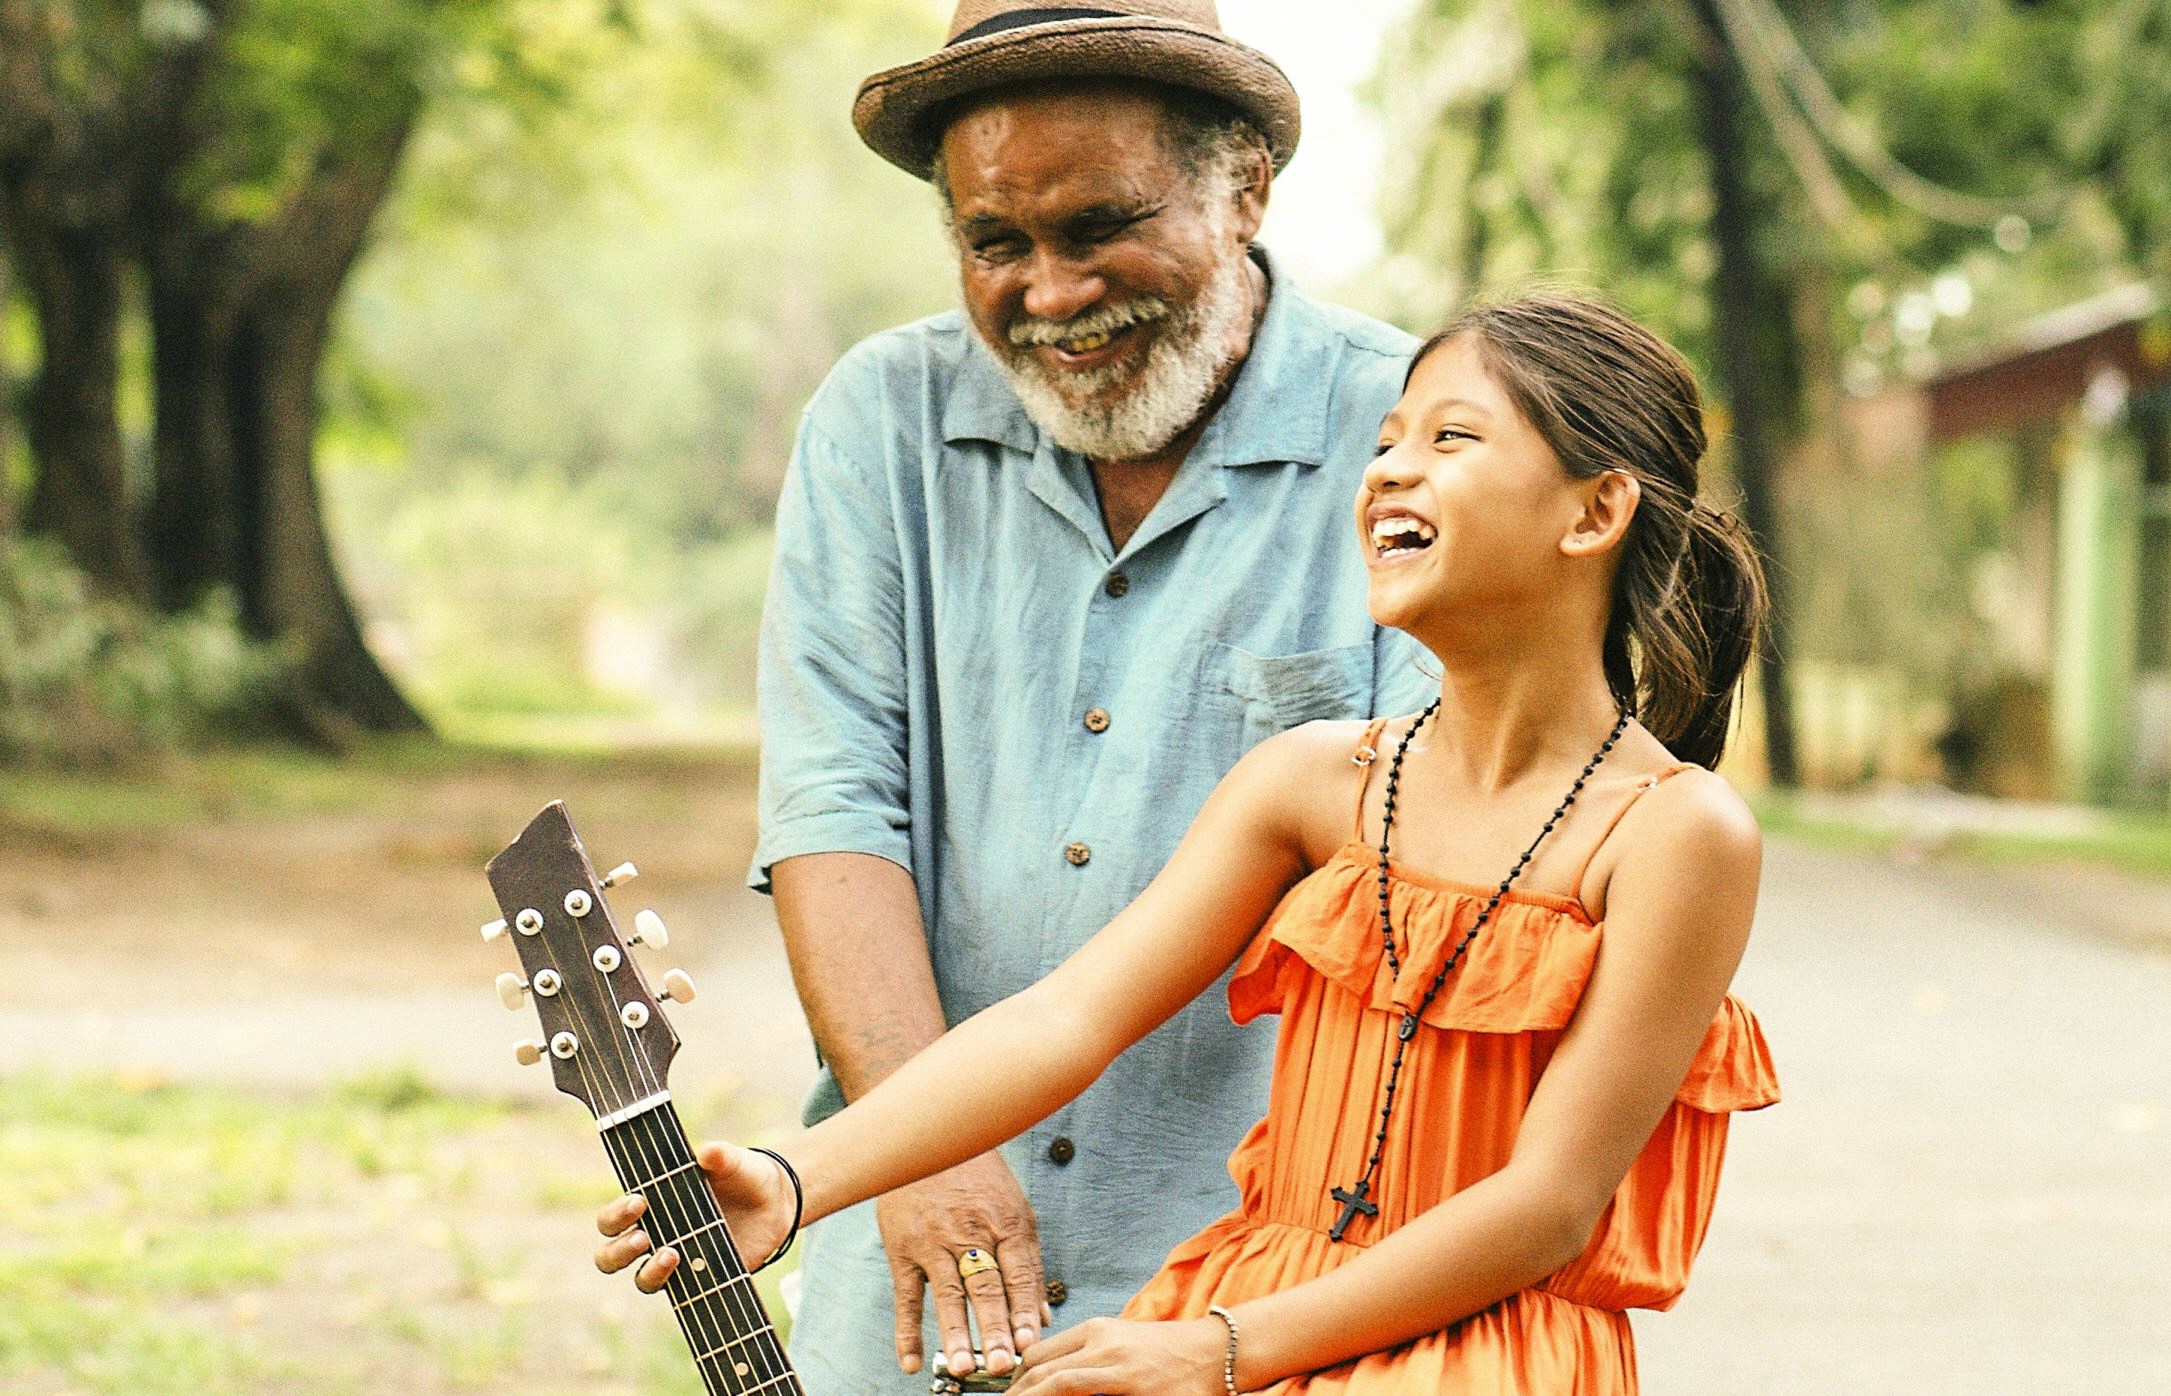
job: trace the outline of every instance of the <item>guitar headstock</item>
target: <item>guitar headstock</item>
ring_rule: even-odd
[[[499,975],[499,993],[508,1008],[519,1009],[523,997],[533,1003],[543,1030],[542,1042],[521,1042],[515,1053],[524,1065],[549,1058],[558,1090],[581,1099],[601,1122],[662,1092],[680,1041],[630,952],[630,941],[661,947],[669,940],[662,923],[650,910],[636,916],[633,937],[621,936],[605,899],[605,890],[634,876],[630,862],[599,878],[561,802],[552,802],[536,816],[518,838],[488,863],[485,870],[504,918],[482,928],[485,941],[510,940],[520,956],[521,972]],[[661,997],[690,1002],[694,985],[681,969],[667,972]]]

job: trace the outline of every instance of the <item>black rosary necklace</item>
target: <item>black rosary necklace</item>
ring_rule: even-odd
[[[1630,719],[1624,704],[1611,731],[1583,769],[1567,793],[1435,975],[1417,1006],[1402,1015],[1379,1118],[1378,1130],[1361,1178],[1350,1188],[1330,1187],[1330,1197],[1344,1208],[1329,1232],[1330,1241],[1339,1242],[1357,1215],[1375,1216],[1379,1206],[1369,1196],[1388,1134],[1388,1126],[1404,1056],[1422,1018],[1449,976],[1538,848],[1572,806],[1592,774],[1617,743]],[[1386,959],[1393,975],[1399,979],[1401,966],[1390,919],[1390,843],[1402,763],[1418,730],[1436,713],[1441,703],[1435,698],[1401,738],[1389,768],[1378,865],[1379,923]]]

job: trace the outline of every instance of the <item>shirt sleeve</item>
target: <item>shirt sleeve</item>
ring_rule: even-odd
[[[1388,626],[1376,626],[1374,637],[1374,716],[1396,716],[1418,712],[1439,695],[1438,665],[1422,645],[1405,632]]]
[[[882,857],[910,871],[908,667],[905,628],[905,588],[893,496],[884,474],[851,455],[823,427],[818,409],[810,409],[803,420],[781,490],[775,522],[775,549],[760,631],[757,674],[761,743],[759,839],[747,880],[756,891],[770,891],[770,868],[786,858],[824,852],[856,852]]]

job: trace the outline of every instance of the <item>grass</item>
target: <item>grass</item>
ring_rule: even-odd
[[[701,1389],[667,1310],[587,1270],[591,1213],[612,1191],[604,1158],[566,1112],[448,1098],[411,1071],[390,1071],[305,1096],[167,1084],[148,1078],[20,1076],[0,1082],[0,1391],[30,1395],[182,1396],[368,1392],[684,1393]]]
[[[2171,816],[2132,811],[2111,811],[2093,829],[2073,832],[1997,832],[1957,830],[1937,841],[1934,851],[1941,858],[1971,859],[1994,864],[2076,863],[2098,866],[2145,877],[2171,879]],[[1786,794],[1766,791],[1751,800],[1765,833],[1824,846],[1881,854],[1894,853],[1915,841],[1913,833],[1887,820],[1849,817],[1810,809]]]
[[[8,769],[0,780],[0,826],[70,835],[110,835],[218,821],[396,813],[415,797],[416,788],[463,776],[513,773],[543,764],[572,775],[612,775],[644,768],[753,767],[753,747],[734,724],[722,723],[680,742],[653,741],[627,748],[618,729],[599,726],[601,719],[473,719],[454,719],[445,735],[369,739],[337,755],[271,744],[223,749],[138,769],[84,771]]]

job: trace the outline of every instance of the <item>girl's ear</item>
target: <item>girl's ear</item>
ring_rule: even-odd
[[[1598,556],[1618,547],[1623,540],[1640,503],[1641,491],[1640,482],[1626,471],[1612,470],[1583,482],[1585,507],[1561,542],[1561,552],[1572,557]]]

